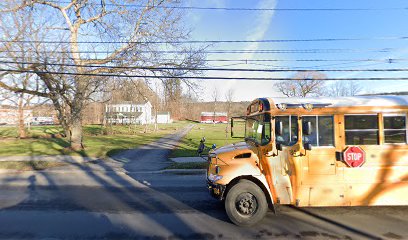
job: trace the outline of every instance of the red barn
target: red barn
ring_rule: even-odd
[[[226,112],[201,112],[200,122],[203,123],[227,123],[228,121],[228,117]]]

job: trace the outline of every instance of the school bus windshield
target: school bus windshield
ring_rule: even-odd
[[[252,116],[247,118],[246,120],[245,139],[248,140],[255,142],[256,144],[265,145],[269,143],[271,138],[271,131],[270,118],[269,114],[260,114],[262,115]]]

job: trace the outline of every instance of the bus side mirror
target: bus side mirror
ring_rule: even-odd
[[[304,149],[306,150],[310,150],[308,151],[312,150],[312,144],[310,143],[305,143],[304,145]]]
[[[307,123],[306,121],[303,125],[303,134],[306,135],[311,135],[312,133],[312,124],[309,120]]]
[[[233,129],[234,121],[232,117],[230,120],[230,125],[231,123],[230,127],[231,125],[231,132],[230,135],[231,133],[231,138],[233,138]]]
[[[280,135],[279,136],[283,135],[283,122],[281,121],[277,121],[275,124],[275,131],[276,135]]]
[[[241,134],[246,132],[243,130],[243,126],[245,126],[241,124],[244,123],[245,125],[245,122],[241,121],[246,119],[243,117],[234,117],[230,118],[230,127],[231,129],[230,134],[231,138],[244,138],[244,135]],[[237,128],[235,132],[234,131],[234,127]],[[227,129],[226,130],[227,132]]]

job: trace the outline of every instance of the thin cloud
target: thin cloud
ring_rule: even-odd
[[[186,2],[186,6],[189,7],[198,7],[196,6],[203,7],[209,7],[224,8],[226,7],[226,3],[225,1],[215,0],[208,0],[199,2],[194,0],[192,1],[190,1]],[[187,11],[187,15],[194,24],[195,22],[195,24],[201,21],[205,16],[205,12],[197,11]],[[219,11],[225,11],[223,10],[216,10]]]
[[[253,21],[253,27],[247,34],[246,40],[260,40],[265,39],[267,33],[270,27],[275,11],[262,11],[264,12],[257,13],[256,17]],[[272,9],[276,8],[277,0],[261,0],[256,7],[259,8],[267,8]],[[250,51],[259,49],[260,43],[249,43],[245,48],[245,50],[250,50]],[[250,60],[254,57],[254,53],[245,53],[240,55],[237,55],[239,59],[243,59]],[[236,81],[229,81],[227,84],[229,87],[236,86],[236,84],[240,84]],[[249,73],[232,73],[232,77],[242,76]]]
[[[262,11],[255,20],[254,22],[255,24],[255,28],[248,33],[248,37],[245,39],[250,40],[260,40],[264,39],[267,32],[270,26],[272,19],[272,18],[275,13],[275,11]],[[277,4],[277,0],[264,0],[259,3],[257,7],[260,8],[271,8],[269,9],[275,8]],[[259,47],[259,43],[250,43],[252,44],[248,44],[245,50],[257,50]],[[246,59],[252,59],[252,58],[254,54],[252,53],[247,53],[240,56]]]

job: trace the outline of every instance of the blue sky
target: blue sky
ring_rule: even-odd
[[[290,60],[281,62],[239,62],[209,62],[209,66],[219,67],[236,63],[227,67],[234,68],[261,68],[265,69],[284,68],[315,68],[338,69],[395,68],[405,68],[408,61],[395,61],[391,64],[386,61],[379,61],[386,59],[406,59],[408,54],[408,39],[400,40],[372,40],[372,38],[397,37],[407,37],[408,9],[408,2],[401,0],[331,0],[284,0],[189,0],[187,5],[192,6],[209,7],[297,9],[302,8],[312,9],[331,8],[359,8],[382,9],[369,11],[240,11],[214,10],[187,10],[187,23],[192,30],[191,37],[195,40],[253,40],[276,39],[306,39],[329,38],[363,38],[368,40],[356,41],[263,43],[238,43],[218,44],[210,46],[209,50],[224,49],[259,50],[263,49],[290,50],[333,49],[351,49],[346,52],[285,53],[251,54],[246,53],[236,54],[209,54],[206,59],[243,59],[254,60],[265,59]],[[218,87],[219,94],[222,98],[228,89],[234,89],[234,101],[251,100],[257,97],[270,96],[281,96],[274,90],[272,81],[223,81],[215,80],[202,83],[203,91],[202,100],[210,100],[215,87]],[[397,91],[408,91],[408,81],[365,81],[361,83],[366,93]],[[327,72],[328,77],[408,77],[408,72],[385,73],[381,72],[372,73],[360,72]],[[294,73],[240,73],[210,72],[206,76],[275,77],[290,77]],[[295,59],[328,59],[332,60],[341,59],[372,59],[379,60],[374,62],[363,61],[345,62],[336,61],[324,62],[296,62]],[[380,49],[390,49],[381,53]]]

